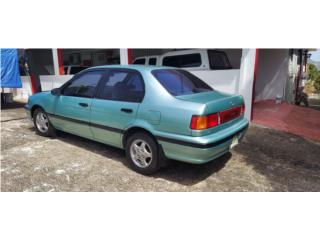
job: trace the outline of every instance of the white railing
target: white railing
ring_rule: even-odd
[[[32,91],[30,77],[26,76],[21,76],[22,86],[22,88],[12,89],[12,90],[14,97],[15,100],[26,102],[31,94],[32,96]]]
[[[40,78],[40,80],[42,91],[49,91],[55,88],[57,88],[59,87],[69,80],[74,75],[41,75]]]

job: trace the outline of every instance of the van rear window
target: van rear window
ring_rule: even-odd
[[[174,96],[178,96],[198,93],[202,92],[213,91],[213,90],[210,86],[200,79],[186,70],[174,69],[159,69],[154,71],[153,69],[152,74],[169,93]]]
[[[195,53],[193,54],[187,54],[172,56],[168,56],[163,58],[163,66],[168,66],[182,68],[194,67],[198,67],[201,66],[202,62],[201,61],[201,56],[199,53]]]
[[[151,65],[156,65],[156,58],[150,58],[148,64]]]
[[[141,59],[137,59],[132,63],[135,64],[140,65],[144,65],[146,60],[145,58],[139,58]]]
[[[232,67],[225,52],[212,50],[208,50],[208,54],[209,60],[210,69],[215,70],[232,69]]]

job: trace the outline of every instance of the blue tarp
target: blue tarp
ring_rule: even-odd
[[[1,50],[0,55],[1,59],[1,87],[4,88],[21,88],[22,84],[19,71],[18,53],[17,49],[0,49]]]

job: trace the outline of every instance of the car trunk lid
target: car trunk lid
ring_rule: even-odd
[[[193,135],[205,135],[219,130],[227,127],[231,125],[233,120],[240,119],[240,117],[243,117],[244,109],[244,102],[242,96],[238,95],[232,95],[224,93],[217,91],[209,91],[211,92],[206,92],[194,94],[178,96],[177,98],[182,100],[191,102],[200,103],[204,105],[203,109],[200,116],[209,116],[216,113],[219,115],[219,123],[217,126],[208,128],[207,129],[193,130]]]
[[[192,102],[201,103],[205,105],[204,112],[203,110],[203,115],[219,112],[229,109],[233,108],[234,107],[243,105],[243,100],[242,96],[238,95],[232,95],[224,93],[217,91],[209,91],[211,92],[206,92],[194,94],[178,96],[177,98],[183,100]]]

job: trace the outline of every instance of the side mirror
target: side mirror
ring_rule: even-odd
[[[52,95],[59,96],[61,95],[61,89],[59,88],[54,88],[56,89],[52,89],[51,92]]]

